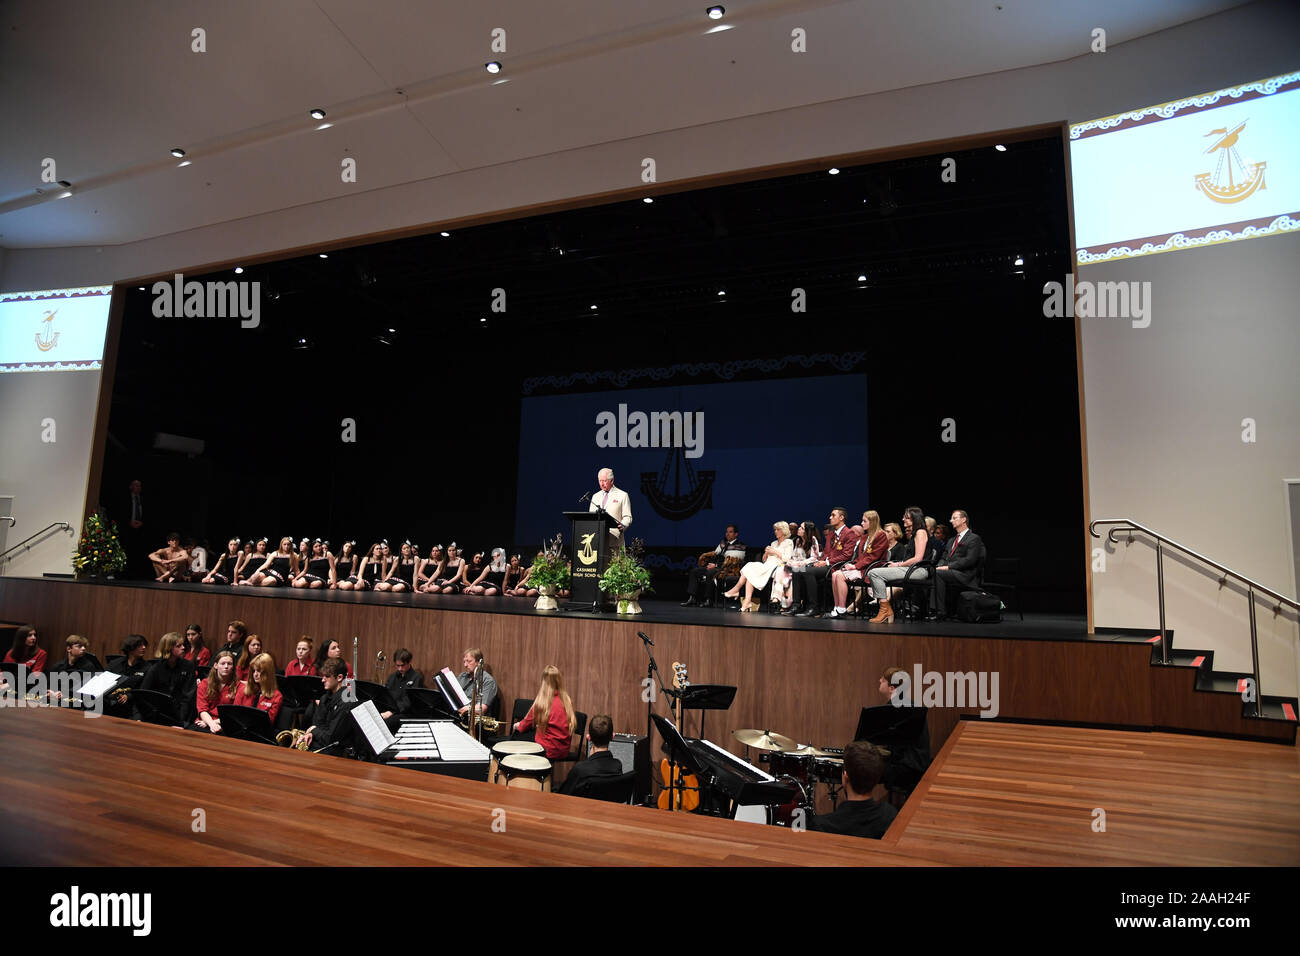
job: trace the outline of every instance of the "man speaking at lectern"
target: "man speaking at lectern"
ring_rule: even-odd
[[[614,486],[614,471],[609,468],[602,468],[598,473],[599,490],[592,495],[588,511],[595,512],[602,509],[621,524],[622,529],[628,528],[633,521],[630,505],[630,500],[626,492]],[[609,545],[611,550],[619,546],[622,537],[620,529],[611,529]]]

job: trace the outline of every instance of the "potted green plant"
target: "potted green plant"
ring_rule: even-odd
[[[569,586],[571,573],[568,560],[564,557],[562,546],[562,536],[557,535],[554,541],[545,542],[542,549],[535,558],[530,569],[528,583],[538,589],[539,596],[535,604],[535,610],[558,610],[558,603],[555,598],[559,591]]]
[[[116,524],[95,512],[86,520],[78,546],[72,560],[77,578],[110,576],[126,567],[127,557],[119,538]]]
[[[643,565],[644,545],[642,539],[631,539],[625,546],[614,553],[599,580],[599,588],[603,591],[615,595],[617,602],[617,614],[641,614],[642,610],[638,602],[642,592],[652,590],[650,573]]]

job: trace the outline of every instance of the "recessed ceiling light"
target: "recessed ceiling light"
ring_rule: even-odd
[[[720,290],[716,293],[720,297],[724,297],[726,294],[725,290]]]
[[[481,316],[480,321],[481,324],[485,324],[487,321],[487,319],[482,317]]]
[[[328,258],[328,255],[324,253],[320,253],[322,254],[318,254],[319,258],[325,259]]]
[[[655,200],[651,197],[643,197],[642,202],[648,204],[652,204]]]
[[[389,328],[387,331],[390,333],[395,333],[395,328]]]
[[[1023,258],[1018,255],[1014,262],[1014,265],[1019,266],[1023,266],[1024,262]]]
[[[709,18],[715,20],[721,19],[725,13],[725,8],[720,5],[714,5],[707,8],[706,12]]]
[[[146,288],[143,286],[139,287],[138,286],[138,291],[146,291]]]
[[[440,234],[443,237],[450,237],[450,233],[446,231],[441,231]]]
[[[831,175],[838,175],[840,171],[838,167],[832,167],[827,171]]]
[[[865,274],[860,274],[856,277],[858,282],[866,282],[867,278]]]
[[[242,274],[244,270],[242,266],[236,267],[233,270],[235,274]]]
[[[330,128],[334,125],[332,123],[324,122],[315,127],[316,131],[324,130]]]
[[[173,147],[170,151],[171,155],[177,158],[182,158],[186,155],[185,150],[179,147]]]
[[[502,66],[500,62],[496,61],[491,61],[485,64],[485,68],[489,73],[494,74],[501,72]]]
[[[326,115],[326,111],[319,108],[310,109],[310,115],[313,119],[320,120],[324,119]]]
[[[186,167],[193,163],[189,160],[185,160],[177,164],[179,168]]]
[[[589,307],[590,309],[591,310],[597,310],[597,305],[593,304]]]
[[[995,147],[996,150],[1000,152],[1006,152],[1007,150],[1006,146],[1002,144],[997,144]]]

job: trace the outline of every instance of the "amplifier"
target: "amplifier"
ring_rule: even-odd
[[[633,793],[633,802],[639,804],[649,797],[651,790],[651,778],[649,738],[643,735],[625,734],[613,734],[609,748],[612,754],[619,760],[623,773],[635,771],[636,775]]]

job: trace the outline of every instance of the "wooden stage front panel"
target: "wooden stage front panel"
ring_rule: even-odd
[[[843,746],[853,735],[861,708],[884,703],[876,688],[883,669],[892,665],[941,672],[998,672],[1001,718],[1144,728],[1160,725],[1153,715],[1153,680],[1149,646],[1107,642],[938,636],[890,633],[887,629],[837,631],[642,623],[613,615],[575,616],[491,613],[493,599],[459,598],[469,610],[317,601],[220,589],[204,591],[102,586],[55,580],[0,578],[0,618],[36,623],[53,655],[70,632],[88,637],[94,654],[117,653],[126,633],[144,633],[155,648],[161,634],[197,622],[219,647],[227,620],[243,619],[283,667],[300,635],[340,640],[350,662],[353,635],[359,636],[359,676],[372,679],[376,653],[406,647],[414,653],[414,666],[428,676],[445,665],[458,672],[465,647],[482,647],[500,687],[506,716],[514,698],[534,698],[544,665],[558,665],[577,710],[611,715],[616,731],[644,733],[647,721],[643,692],[648,660],[636,631],[645,629],[655,642],[654,655],[670,681],[672,661],[687,663],[691,682],[733,685],[739,689],[730,711],[707,715],[706,736],[744,756],[729,732],[737,728],[766,728],[817,746]],[[1228,734],[1274,734],[1291,740],[1294,728],[1279,722],[1247,722],[1227,711],[1213,727],[1200,721],[1188,728]],[[963,714],[977,714],[978,706],[930,710],[931,751],[936,753]],[[1193,672],[1179,669],[1193,705],[1203,696],[1192,692]],[[698,735],[699,715],[687,720],[687,735]]]

